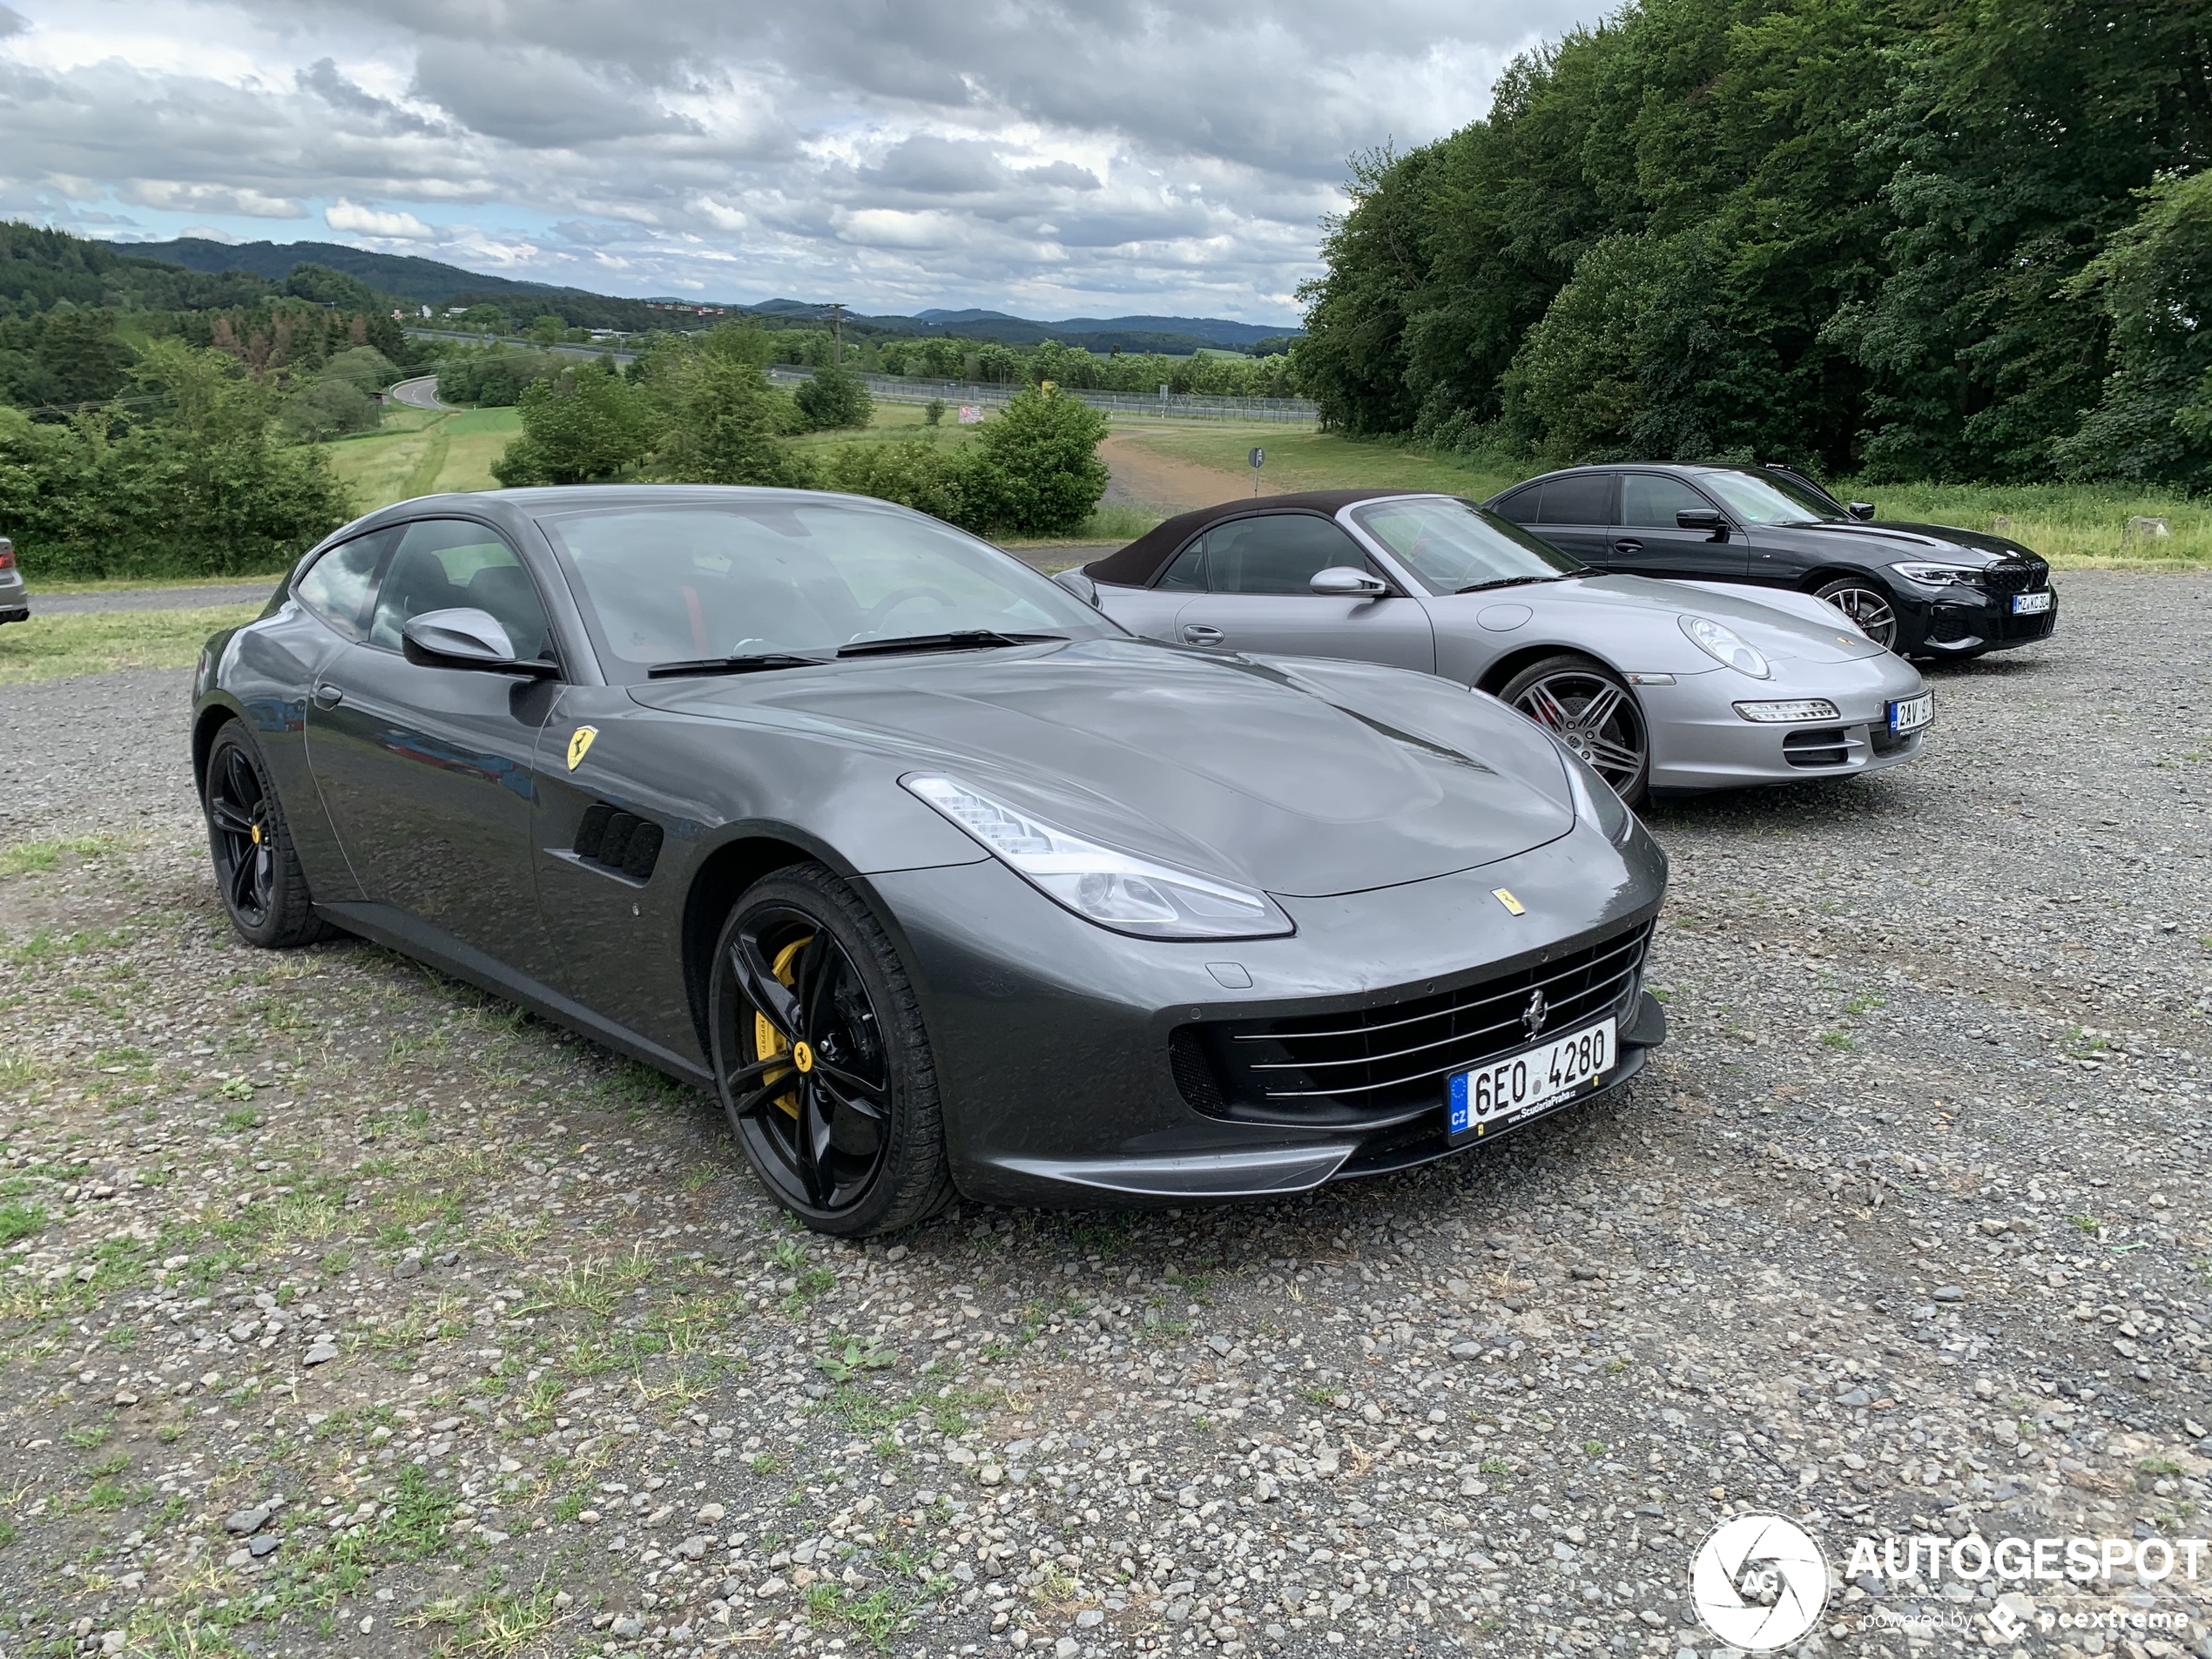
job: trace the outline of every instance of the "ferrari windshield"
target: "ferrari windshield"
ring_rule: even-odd
[[[1439,594],[1551,580],[1582,570],[1579,562],[1509,523],[1453,497],[1428,496],[1381,500],[1353,509],[1359,524]]]
[[[1779,475],[1718,469],[1693,474],[1698,484],[1717,496],[1738,520],[1746,523],[1780,524],[1838,521],[1844,517],[1829,502],[1819,499],[1811,491]]]
[[[1052,636],[1084,639],[1123,631],[1098,611],[1009,556],[932,519],[847,500],[784,496],[712,504],[648,503],[556,515],[540,521],[566,566],[610,679],[639,680],[657,664],[790,656],[830,658],[846,647],[924,637]]]

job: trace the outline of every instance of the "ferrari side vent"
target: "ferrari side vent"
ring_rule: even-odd
[[[665,837],[660,826],[604,802],[594,802],[582,815],[571,849],[578,858],[641,882],[650,879]]]

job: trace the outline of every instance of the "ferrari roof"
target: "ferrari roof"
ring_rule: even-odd
[[[1395,496],[1438,493],[1396,489],[1355,489],[1313,491],[1233,500],[1174,516],[1114,553],[1082,567],[1084,574],[1096,581],[1130,588],[1148,585],[1161,567],[1200,532],[1220,521],[1260,512],[1304,509],[1332,516],[1352,503]]]

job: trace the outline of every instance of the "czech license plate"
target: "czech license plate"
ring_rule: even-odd
[[[2053,600],[2052,590],[2046,590],[2016,594],[2011,597],[2011,611],[2016,615],[2040,614],[2049,610]]]
[[[1447,1130],[1451,1138],[1479,1136],[1586,1088],[1614,1068],[1618,1060],[1615,1020],[1608,1018],[1569,1035],[1449,1078],[1447,1102]]]
[[[1905,734],[1921,730],[1931,723],[1932,716],[1932,692],[1925,692],[1913,698],[1892,701],[1887,706],[1889,729],[1894,733]]]

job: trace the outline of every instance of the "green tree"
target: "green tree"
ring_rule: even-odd
[[[1074,530],[1092,513],[1108,485],[1109,470],[1095,452],[1109,428],[1105,414],[1063,394],[1032,389],[1018,394],[1001,413],[984,423],[964,452],[968,461],[963,496],[970,516],[1017,534],[1048,535]]]
[[[529,339],[541,346],[549,347],[560,342],[567,327],[560,317],[550,314],[541,314],[533,320],[525,332]]]
[[[613,476],[637,463],[651,450],[655,435],[650,411],[621,374],[604,359],[577,367],[550,381],[535,381],[523,390],[518,402],[523,430],[490,469],[506,488],[536,484],[572,484]]]
[[[135,358],[132,348],[114,334],[114,314],[104,310],[58,307],[41,319],[36,344],[30,354],[36,368],[31,390],[38,402],[66,405],[98,403],[114,396],[128,381]]]
[[[653,381],[663,434],[651,465],[655,475],[672,482],[715,484],[804,487],[813,481],[805,457],[780,441],[779,435],[792,425],[791,399],[771,386],[760,367],[740,352],[716,349],[710,346],[687,352],[667,367],[664,388],[657,376]]]
[[[817,368],[813,377],[795,389],[794,399],[810,429],[821,430],[867,427],[873,415],[873,400],[859,375],[851,370],[833,365]]]
[[[284,284],[285,293],[313,302],[352,312],[368,313],[379,310],[376,294],[361,280],[319,263],[303,262],[293,265]]]

